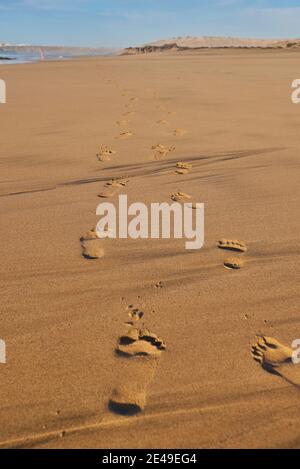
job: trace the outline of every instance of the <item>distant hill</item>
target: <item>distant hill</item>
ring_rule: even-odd
[[[138,54],[155,52],[180,51],[193,51],[201,49],[214,48],[261,48],[265,49],[274,48],[295,48],[300,47],[300,39],[288,39],[284,40],[268,39],[251,39],[228,37],[202,36],[197,37],[187,36],[185,37],[177,37],[158,41],[140,46],[126,48],[122,53],[127,55],[132,54]]]

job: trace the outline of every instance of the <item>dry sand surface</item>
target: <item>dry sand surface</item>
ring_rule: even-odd
[[[71,447],[156,448],[300,447],[300,390],[279,374],[267,373],[250,355],[257,333],[276,338],[287,345],[300,336],[299,299],[299,246],[300,107],[290,103],[291,81],[299,76],[299,53],[280,51],[207,51],[197,55],[158,55],[85,59],[72,61],[2,66],[0,72],[8,88],[7,104],[0,107],[1,142],[0,161],[1,166],[0,195],[2,249],[1,262],[1,338],[7,342],[7,365],[1,365],[0,422],[2,447],[67,448]],[[130,202],[169,202],[173,198],[205,203],[205,246],[200,251],[186,251],[183,240],[95,240],[96,207],[101,200],[116,201],[119,193],[127,194]],[[253,348],[256,360],[273,364],[285,356],[285,349],[274,357],[267,347],[278,347],[265,340]]]

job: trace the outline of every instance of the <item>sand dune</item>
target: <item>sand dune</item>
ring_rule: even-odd
[[[164,39],[142,45],[141,46],[129,47],[120,52],[121,54],[128,55],[133,55],[142,53],[173,52],[200,52],[206,49],[250,49],[254,48],[265,49],[297,49],[300,45],[300,39],[259,39],[232,37],[210,36],[187,36],[183,37],[179,36],[168,39]]]
[[[1,282],[1,337],[7,344],[7,364],[1,364],[1,447],[67,448],[71,447],[158,448],[299,447],[300,389],[279,373],[269,373],[251,358],[251,348],[259,362],[272,360],[267,349],[272,337],[289,347],[299,335],[299,138],[298,125],[300,108],[290,102],[290,83],[298,74],[298,53],[288,54],[284,51],[207,51],[204,56],[174,55],[125,56],[1,67],[1,76],[9,86],[9,100],[1,109],[0,198],[2,243]],[[205,203],[205,245],[200,251],[186,251],[183,239],[103,239],[95,233],[99,200],[116,201],[119,194],[127,194],[130,202],[168,202],[173,198]],[[269,338],[268,344],[256,345],[257,335]],[[174,128],[187,130],[184,134],[174,135]],[[122,132],[130,132],[130,138],[118,138]],[[125,114],[127,122],[116,126]]]
[[[260,39],[232,37],[210,36],[186,36],[184,37],[175,37],[175,38],[159,40],[148,44],[150,45],[161,46],[167,45],[172,43],[176,43],[180,47],[197,48],[202,47],[206,47],[210,48],[219,47],[268,47],[272,45],[277,42],[275,39]]]

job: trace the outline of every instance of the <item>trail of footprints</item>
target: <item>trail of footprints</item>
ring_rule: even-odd
[[[104,245],[105,239],[109,233],[105,232],[101,233],[94,228],[92,228],[84,235],[80,239],[81,246],[82,250],[82,256],[86,259],[97,259],[102,258],[105,254]],[[110,180],[105,184],[103,189],[98,195],[99,199],[100,198],[106,199],[114,196],[121,190],[125,188],[129,181],[128,177],[117,177]]]
[[[94,229],[91,229],[87,235],[81,237],[80,241],[82,250],[83,257],[87,259],[97,259],[103,257],[105,253],[104,250],[103,238],[106,237],[104,232],[103,236]],[[122,118],[116,121],[116,125],[127,128],[114,138],[116,139],[127,139],[134,136],[135,132],[129,129],[130,119],[136,112],[133,107],[138,98],[135,96],[130,96],[130,90],[124,90],[122,95],[128,97],[128,101],[125,105],[125,110],[122,114]],[[126,176],[113,179],[105,184],[103,190],[98,195],[99,198],[108,199],[114,197],[120,190],[125,188],[129,180]],[[175,146],[167,146],[159,143],[152,145],[151,149],[153,150],[155,160],[159,160],[175,150]],[[116,154],[115,150],[105,145],[101,145],[99,150],[96,156],[99,162],[104,163],[110,161]],[[178,162],[176,168],[177,174],[188,174],[191,169],[190,163],[182,163]],[[175,129],[172,134],[178,136],[186,132],[182,129]],[[162,105],[158,107],[169,115],[174,115],[175,113],[166,109]],[[170,124],[164,119],[160,119],[157,123],[165,125]],[[182,198],[179,192],[173,199]],[[111,84],[111,80],[107,80],[107,84]]]
[[[127,360],[126,367],[126,371],[119,383],[114,388],[110,397],[108,406],[111,411],[119,414],[128,415],[132,415],[144,410],[146,404],[147,392],[149,386],[153,380],[160,356],[166,348],[165,342],[154,333],[147,329],[143,325],[139,327],[141,321],[144,316],[144,313],[132,305],[128,305],[128,315],[130,320],[125,323],[125,328],[124,332],[119,338],[116,346],[115,351],[120,360]]]
[[[135,414],[143,410],[146,404],[147,389],[154,376],[159,357],[166,347],[163,341],[155,334],[143,327],[138,327],[144,316],[142,311],[129,304],[128,311],[129,319],[125,324],[125,331],[119,338],[115,351],[119,358],[129,360],[131,365],[127,370],[123,380],[114,389],[109,401],[109,407],[111,411],[127,415]],[[274,338],[263,336],[258,338],[257,342],[251,349],[253,358],[261,364],[265,369],[280,369],[280,374],[284,376],[284,365],[291,362],[292,349],[282,344]],[[216,246],[221,250],[235,252],[235,257],[224,258],[223,265],[228,270],[239,270],[244,266],[245,262],[244,256],[247,251],[247,247],[245,243],[239,240],[221,239]],[[104,255],[103,245],[99,242],[102,236],[93,229],[87,232],[80,240],[82,248],[82,255],[88,259],[97,259]],[[128,128],[130,123],[130,117],[134,116],[136,112],[133,107],[136,97],[130,97],[125,106],[126,110],[122,114],[122,118],[115,123],[120,127],[126,127],[115,139],[125,139],[135,136],[134,132]],[[98,197],[107,198],[114,196],[119,190],[125,188],[128,182],[128,178],[119,177],[107,182]],[[155,160],[160,160],[175,150],[175,146],[168,146],[158,143],[151,146]],[[101,162],[109,161],[117,152],[103,145],[102,144],[96,158]],[[179,161],[174,169],[174,173],[181,176],[188,175],[192,170],[192,163]],[[189,201],[193,198],[187,193],[179,191],[170,195],[171,200],[182,203]],[[186,134],[186,129],[177,128],[171,131],[173,137],[180,137]],[[162,125],[169,128],[171,123],[163,117],[157,121],[157,125]],[[177,114],[168,110],[160,104],[157,108],[170,116]],[[123,96],[129,96],[129,90],[124,90]],[[154,286],[162,289],[162,283],[160,282]],[[107,83],[111,83],[110,79]]]
[[[187,132],[187,130],[185,129],[180,128],[176,128],[172,130],[171,133],[173,136],[178,137],[184,136]],[[177,112],[168,110],[165,106],[161,105],[158,105],[157,108],[159,110],[166,114],[168,115],[166,116],[173,116],[177,114],[175,113]],[[167,121],[163,115],[157,122],[157,124],[166,126],[170,127],[170,123],[168,120]]]
[[[100,233],[93,228],[80,238],[80,243],[82,251],[82,256],[86,259],[92,260],[101,258],[105,255],[104,246],[104,238],[107,238],[107,232],[103,233]],[[124,190],[130,179],[126,177],[116,177],[105,183],[105,184],[102,190],[98,195],[99,198],[108,199],[115,196],[120,190]],[[127,110],[122,113],[122,118],[115,123],[120,127],[127,127],[127,129],[121,132],[115,139],[126,139],[134,136],[134,132],[128,129],[130,122],[129,118],[135,114],[135,112],[132,108],[133,104],[138,98],[133,96],[128,98],[129,100],[125,106]],[[96,156],[99,162],[104,163],[110,161],[116,154],[115,150],[105,145],[101,145],[99,150]],[[122,95],[127,96],[129,95],[129,90],[124,90]],[[112,83],[108,79],[107,84]]]
[[[119,414],[132,415],[144,410],[146,404],[147,390],[155,374],[159,358],[166,348],[165,343],[157,335],[146,328],[142,322],[144,318],[144,313],[132,305],[128,305],[128,319],[124,325],[124,332],[119,338],[114,352],[120,360],[125,360],[129,362],[122,380],[113,390],[109,400],[109,409]],[[101,234],[94,229],[90,229],[80,239],[83,257],[87,259],[98,259],[104,256],[105,252],[102,238],[106,237],[106,233]],[[125,188],[129,181],[128,177],[116,177],[105,183],[103,190],[98,194],[99,198],[107,199],[112,197]],[[117,139],[126,139],[134,136],[134,132],[128,129],[130,122],[130,117],[134,115],[133,105],[137,98],[131,97],[125,106],[126,111],[122,113],[122,119],[116,121],[116,125],[128,128],[115,137]],[[242,255],[247,251],[246,244],[237,240],[229,240],[223,239],[218,242],[218,249],[233,251]],[[158,143],[151,146],[155,160],[160,160],[175,150],[175,146],[168,146]],[[116,151],[102,144],[96,156],[100,162],[108,162],[116,155]],[[181,176],[189,174],[192,170],[192,163],[179,161],[175,165],[174,173]],[[239,269],[245,264],[241,257],[224,259],[224,267],[228,269]],[[192,201],[192,195],[179,191],[170,195],[171,200],[182,203]],[[185,129],[176,129],[171,132],[177,137],[186,134]],[[161,125],[169,126],[169,122],[163,118],[156,122]],[[169,115],[174,115],[173,111],[168,111],[162,106],[158,107]],[[162,283],[160,282],[154,286],[162,289]],[[128,96],[129,92],[125,89],[124,96]],[[193,202],[191,207],[196,208]]]
[[[87,259],[95,259],[103,257],[104,253],[103,244],[99,241],[106,236],[96,233],[95,229],[91,229],[86,236],[81,237],[82,255]],[[120,190],[125,188],[129,181],[128,177],[119,177],[111,180],[105,184],[103,189],[98,195],[99,198],[107,199],[115,196]],[[128,126],[130,122],[129,117],[136,114],[132,107],[138,98],[134,96],[130,96],[129,90],[124,90],[122,96],[128,96],[128,101],[124,106],[129,109],[122,113],[122,116],[127,118],[116,121],[117,126]],[[243,253],[247,251],[245,244],[236,240],[223,240],[219,240],[218,248]],[[160,160],[175,150],[175,146],[168,146],[158,143],[151,146],[151,150],[153,151],[155,160]],[[223,264],[225,268],[235,270],[241,269],[244,265],[244,261],[242,257],[231,257],[225,259]],[[97,155],[97,159],[101,162],[108,162],[116,153],[116,151],[102,144]],[[180,175],[188,175],[192,170],[192,163],[180,161],[176,163],[175,174]],[[192,200],[192,196],[182,191],[170,194],[171,201],[183,203],[188,202]],[[128,138],[134,136],[134,132],[127,129],[114,138],[119,139]],[[163,105],[157,105],[158,109],[169,115],[173,115],[177,113],[169,111]],[[186,131],[183,129],[174,129],[173,136],[184,135]],[[170,125],[166,119],[162,118],[156,122],[159,124]],[[196,208],[196,204],[192,202],[192,208]]]

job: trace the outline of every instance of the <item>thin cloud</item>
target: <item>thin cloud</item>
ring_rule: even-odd
[[[248,13],[248,14],[262,16],[275,19],[290,20],[288,19],[295,21],[295,20],[299,21],[300,13],[300,7],[278,7],[274,8],[268,7],[270,8],[249,8],[244,10]]]
[[[131,20],[138,20],[143,18],[147,15],[137,12],[126,12],[122,11],[118,12],[114,11],[104,11],[102,12],[98,12],[97,15],[101,17],[108,18],[118,19]]]
[[[15,7],[21,7],[30,9],[34,10],[51,11],[68,11],[77,10],[83,5],[88,4],[91,0],[21,0],[15,3]]]

